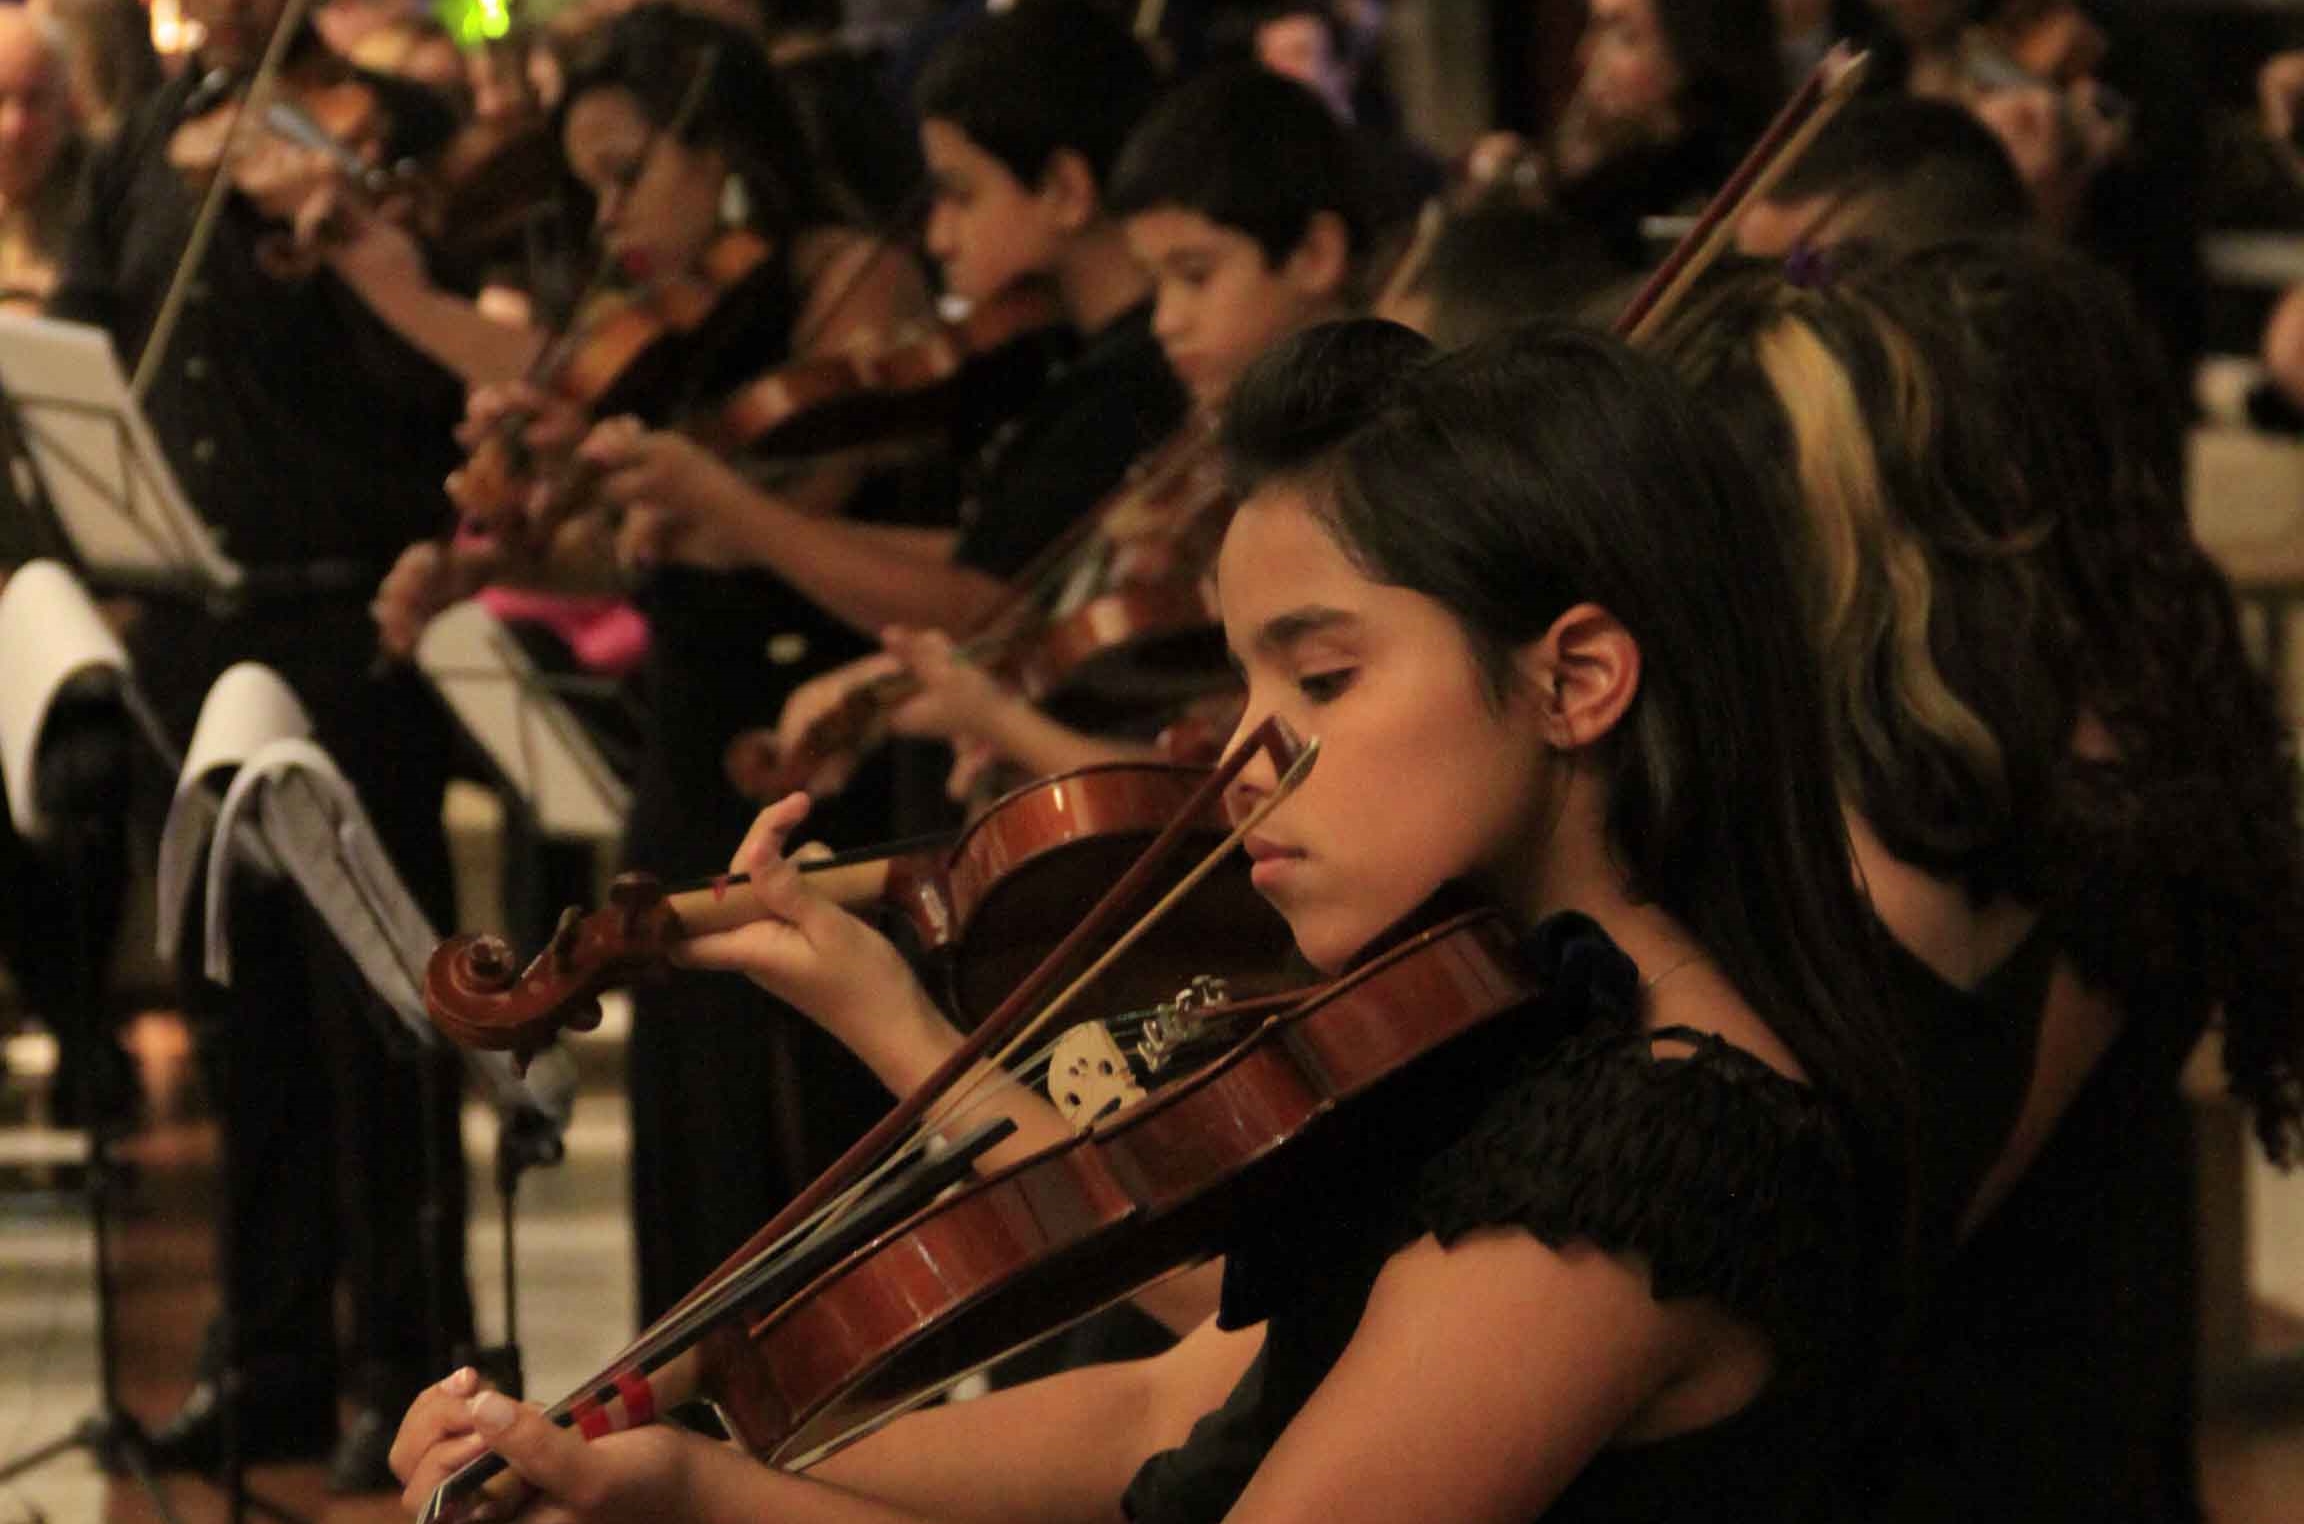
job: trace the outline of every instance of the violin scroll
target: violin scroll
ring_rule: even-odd
[[[626,873],[614,880],[607,905],[589,914],[566,910],[546,947],[523,969],[517,969],[510,946],[494,935],[458,935],[442,942],[427,964],[424,992],[427,1008],[442,1032],[461,1047],[510,1051],[521,1068],[565,1029],[588,1030],[600,1021],[596,995],[660,965],[671,947],[688,934],[659,881],[648,874]]]

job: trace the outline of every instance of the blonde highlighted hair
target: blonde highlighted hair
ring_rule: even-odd
[[[1687,311],[1666,342],[1666,352],[1706,395],[1744,419],[1737,432],[1765,475],[1780,484],[1778,531],[1793,557],[1833,723],[1843,792],[1902,856],[1991,892],[2023,878],[2027,805],[2038,789],[2006,744],[2011,710],[1979,639],[1990,627],[1980,610],[2039,609],[2026,556],[2040,544],[2038,532],[1990,527],[1940,479],[1939,458],[1970,443],[1951,438],[1935,374],[1907,333],[1878,310],[1843,293],[1820,294],[1750,273],[1726,277]],[[1988,604],[1971,596],[1981,582],[1991,588]]]

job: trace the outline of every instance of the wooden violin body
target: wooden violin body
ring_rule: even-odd
[[[792,361],[738,388],[689,431],[713,451],[788,457],[824,454],[939,428],[960,398],[960,386],[971,363],[1062,323],[1064,314],[1053,292],[1037,283],[1013,287],[979,305],[966,316],[884,344]]]
[[[1336,1111],[1466,1030],[1528,1005],[1540,992],[1516,956],[1517,935],[1499,914],[1482,910],[1421,933],[1262,1027],[1219,1059],[1062,1145],[960,1189],[855,1253],[790,1302],[754,1322],[740,1348],[732,1332],[706,1354],[709,1386],[740,1439],[759,1456],[792,1466],[820,1456],[938,1392],[957,1378],[1221,1251],[1228,1232],[1284,1179],[1280,1168]]]

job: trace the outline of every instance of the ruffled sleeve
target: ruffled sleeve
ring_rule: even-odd
[[[1414,1209],[1419,1225],[1446,1245],[1482,1227],[1520,1227],[1555,1249],[1579,1241],[1647,1262],[1656,1298],[1706,1297],[1769,1332],[1786,1355],[1839,1337],[1854,1313],[1862,1235],[1851,1152],[1838,1120],[1818,1094],[1716,1036],[1678,1027],[1648,1033],[1638,1024],[1636,984],[1627,999],[1604,999],[1589,1024],[1561,1042],[1519,1056],[1466,1129],[1427,1159],[1415,1184]],[[1633,976],[1627,960],[1621,974],[1594,981],[1615,996]],[[1623,958],[1606,940],[1586,956]]]

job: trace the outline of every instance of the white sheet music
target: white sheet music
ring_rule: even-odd
[[[200,852],[216,828],[224,782],[219,779],[266,746],[281,739],[310,737],[312,726],[299,700],[275,671],[259,664],[244,662],[225,670],[204,698],[184,764],[181,768],[159,847],[156,883],[158,902],[157,943],[162,961],[174,961]],[[242,848],[261,857],[262,846],[251,837]]]
[[[349,781],[315,741],[286,736],[265,744],[241,760],[214,825],[235,847],[209,854],[204,965],[209,978],[228,986],[232,978],[227,905],[231,875],[246,865],[255,844],[294,881],[371,990],[420,1044],[438,1044],[421,996],[424,970],[438,937],[401,879]],[[572,1058],[556,1047],[537,1056],[525,1078],[515,1073],[509,1056],[499,1052],[466,1052],[466,1064],[502,1114],[527,1108],[564,1127],[572,1104],[576,1078]]]
[[[630,808],[630,793],[576,716],[549,688],[548,682],[501,623],[478,601],[467,601],[445,611],[429,623],[416,649],[417,663],[467,730],[487,754],[506,784],[523,797],[545,835],[584,840],[609,840],[619,836]]]
[[[104,329],[0,312],[0,388],[14,412],[61,529],[84,570],[102,580],[184,583],[227,594],[242,583],[242,571],[218,546],[210,529],[193,511],[127,385]]]
[[[45,841],[49,824],[38,811],[35,771],[41,736],[59,691],[83,673],[103,670],[123,682],[130,666],[125,648],[70,570],[53,561],[33,561],[17,569],[0,590],[0,660],[7,677],[0,685],[0,768],[16,830],[27,841]]]

